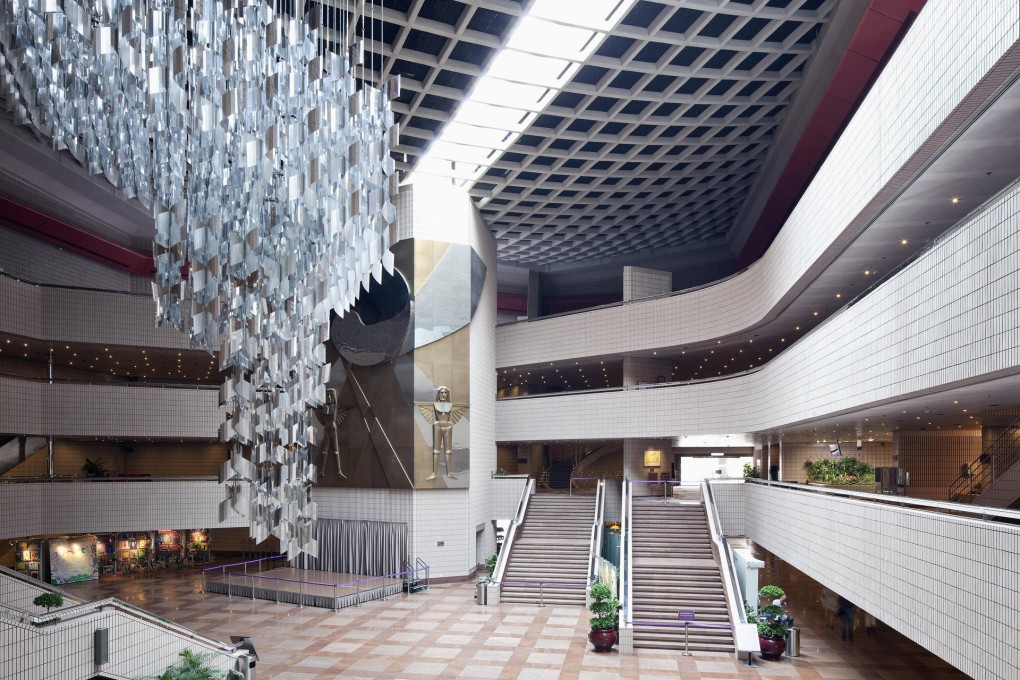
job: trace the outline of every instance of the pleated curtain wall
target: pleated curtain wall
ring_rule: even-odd
[[[316,534],[319,550],[319,558],[311,558],[304,554],[299,557],[297,567],[326,571],[379,576],[401,572],[402,563],[408,556],[408,527],[402,523],[361,520],[321,519],[317,520]]]

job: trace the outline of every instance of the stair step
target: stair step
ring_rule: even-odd
[[[711,537],[703,506],[660,503],[653,505],[635,503],[631,531],[633,551],[632,573],[633,583],[633,611],[635,620],[668,623],[676,623],[678,609],[694,610],[696,621],[703,623],[731,624],[722,581],[712,548]],[[634,626],[634,647],[669,649],[684,649],[684,628],[672,626]],[[734,648],[730,628],[690,628],[688,642],[691,650],[732,652]]]

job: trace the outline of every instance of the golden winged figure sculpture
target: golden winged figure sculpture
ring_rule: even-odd
[[[436,397],[434,402],[416,402],[424,419],[433,426],[433,472],[426,480],[435,480],[438,475],[439,455],[444,453],[446,466],[446,476],[452,479],[457,479],[452,470],[453,427],[467,412],[469,405],[452,403],[449,387],[441,386],[436,389]]]

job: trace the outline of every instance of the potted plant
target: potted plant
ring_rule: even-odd
[[[589,593],[591,601],[589,611],[594,615],[589,619],[590,631],[588,637],[596,652],[609,652],[617,640],[617,630],[620,604],[618,600],[607,585],[597,583],[591,586]]]
[[[747,606],[748,622],[756,625],[758,632],[762,658],[775,660],[780,658],[786,649],[786,637],[792,621],[783,607],[771,603],[781,598],[786,594],[781,588],[773,585],[766,585],[759,590],[759,600],[767,602],[760,606],[757,614]]]
[[[743,463],[743,477],[748,478],[756,479],[760,478],[760,469],[756,466],[749,463]]]
[[[84,476],[90,478],[105,478],[110,476],[110,474],[101,460],[94,460],[86,458],[81,470]]]
[[[485,566],[489,579],[492,579],[498,560],[498,553],[492,553],[486,558],[485,562]]]
[[[201,654],[188,650],[184,650],[179,655],[182,660],[170,666],[159,676],[147,678],[143,680],[225,680],[226,672],[215,669],[211,664],[212,654]]]

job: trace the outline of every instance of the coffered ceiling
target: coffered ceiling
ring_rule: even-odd
[[[693,258],[724,263],[711,271],[724,276],[746,237],[750,199],[768,190],[793,150],[869,6],[865,0],[637,0],[560,93],[551,91],[548,105],[470,189],[497,240],[499,262],[553,273],[601,266],[599,274],[619,285],[619,270],[601,268],[607,261],[684,269]],[[332,1],[322,4],[328,28],[351,22],[366,41],[365,77],[378,83],[400,74],[403,92],[394,104],[401,139],[394,152],[400,172],[408,176],[525,14],[532,0],[372,0],[363,4]],[[5,125],[1,135],[0,194],[108,240],[142,250],[152,233],[151,218],[130,200],[111,207],[112,190],[100,178],[90,177],[66,157],[47,151],[45,142]],[[338,48],[336,34],[329,34],[331,46]]]

